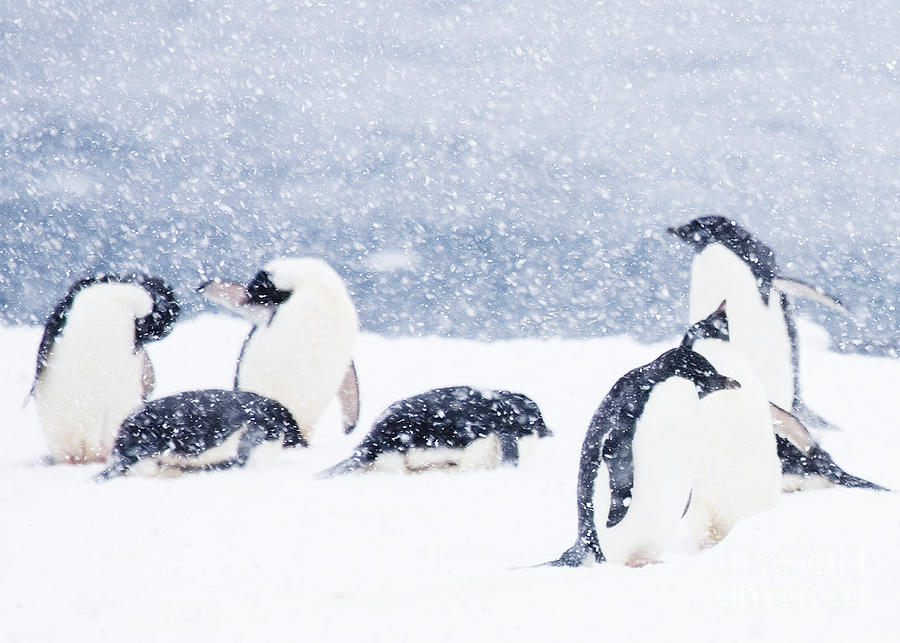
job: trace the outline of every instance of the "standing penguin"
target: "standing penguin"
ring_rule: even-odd
[[[798,350],[796,329],[789,307],[788,294],[806,297],[848,314],[842,304],[819,289],[799,281],[786,278],[778,273],[773,251],[735,222],[720,216],[703,216],[679,227],[669,228],[669,232],[691,245],[697,253],[692,261],[689,306],[690,323],[701,320],[723,300],[728,300],[731,344],[745,356],[763,384],[769,401],[800,416],[805,420],[827,428],[830,424],[809,410],[801,400],[799,383]]]
[[[775,506],[782,487],[782,470],[776,447],[776,441],[766,393],[751,366],[728,342],[729,332],[726,302],[722,303],[716,311],[690,327],[684,337],[681,345],[692,349],[704,357],[720,372],[725,372],[742,383],[739,389],[725,391],[703,400],[700,406],[702,436],[698,444],[701,460],[693,485],[691,503],[684,518],[693,541],[700,547],[712,545],[724,538],[738,521]]]
[[[699,400],[716,391],[740,388],[739,382],[720,374],[705,358],[688,348],[681,347],[665,352],[651,363],[632,370],[617,381],[599,406],[590,423],[581,451],[577,496],[578,536],[575,544],[551,565],[579,566],[589,555],[596,563],[606,560],[636,566],[659,560],[690,502],[700,454],[696,446],[701,438]],[[598,530],[595,524],[595,507],[608,507],[604,528]],[[594,488],[599,476],[601,484]]]
[[[75,282],[47,319],[38,352],[35,378],[31,391],[52,460],[56,462],[80,463],[102,461],[107,458],[120,425],[124,418],[151,393],[155,380],[151,362],[144,348],[146,342],[160,339],[170,332],[180,310],[172,290],[159,278],[135,274],[91,276]]]
[[[795,416],[768,401],[761,382],[742,354],[731,346],[725,301],[716,311],[690,328],[681,343],[704,356],[720,371],[728,372],[742,383],[741,389],[713,397],[703,403],[701,410],[708,430],[702,445],[709,455],[703,476],[695,485],[692,503],[687,519],[696,523],[701,511],[708,507],[713,535],[742,517],[766,508],[774,502],[771,455],[776,454],[778,488],[787,492],[810,487],[837,485],[882,490],[880,486],[852,475],[841,469]],[[704,500],[708,494],[713,500]]]
[[[291,412],[307,442],[334,393],[340,393],[345,432],[349,433],[357,424],[359,411],[359,390],[352,354],[358,328],[356,309],[339,275],[323,261],[313,258],[284,258],[270,261],[247,286],[228,282],[212,281],[201,286],[200,291],[208,298],[242,315],[254,324],[244,343],[238,362],[234,383],[236,389],[254,392],[281,403]]]

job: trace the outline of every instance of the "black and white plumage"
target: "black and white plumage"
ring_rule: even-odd
[[[284,446],[308,446],[306,441],[289,411],[277,402],[250,392],[210,389],[180,393],[148,402],[125,419],[116,437],[108,468],[97,476],[100,481],[124,475],[137,468],[144,474],[225,469],[246,464],[251,455],[264,445],[271,445],[280,450]]]
[[[720,216],[703,216],[679,227],[669,228],[669,232],[689,244],[696,252],[692,262],[689,304],[689,319],[691,323],[704,319],[722,300],[728,300],[731,340],[732,346],[742,353],[757,374],[765,389],[769,401],[818,426],[826,427],[831,425],[808,409],[800,395],[797,334],[787,295],[802,296],[848,314],[841,303],[821,289],[780,274],[772,250],[735,222]]]
[[[783,491],[798,491],[803,489],[836,486],[884,491],[889,490],[884,487],[848,473],[835,463],[832,457],[818,442],[796,416],[775,405],[770,405],[770,412],[776,433],[777,449],[782,468]]]
[[[171,331],[180,310],[173,291],[162,279],[138,273],[86,277],[73,283],[47,319],[37,355],[35,377],[31,391],[52,460],[59,462],[79,462],[103,461],[108,454],[121,421],[150,394],[154,385],[153,368],[143,344],[162,338]]]
[[[742,384],[739,389],[724,391],[703,400],[700,405],[701,435],[698,445],[700,459],[692,488],[691,504],[684,518],[689,535],[697,546],[705,547],[722,540],[739,521],[775,506],[782,487],[781,464],[777,456],[776,443],[767,396],[755,372],[740,353],[730,345],[726,301],[722,303],[714,312],[688,329],[681,343],[706,358],[717,370],[737,379]]]
[[[689,504],[700,455],[697,445],[701,438],[700,399],[718,391],[740,388],[738,382],[718,372],[705,358],[685,346],[666,351],[652,362],[628,372],[615,383],[594,414],[582,446],[577,489],[578,535],[576,543],[552,565],[578,566],[587,560],[598,562],[609,560],[630,565],[638,565],[659,559]],[[598,529],[595,523],[595,511],[605,516],[605,525]]]
[[[521,445],[522,440],[542,438],[552,435],[545,423],[538,405],[526,395],[500,390],[480,390],[466,385],[434,389],[393,403],[381,415],[351,457],[321,473],[319,477],[331,477],[378,465],[385,468],[408,471],[450,466],[462,469],[493,467],[501,463],[518,465]]]
[[[312,258],[285,258],[271,261],[246,285],[215,280],[202,285],[199,290],[209,299],[245,317],[254,325],[242,348],[235,375],[235,388],[254,392],[280,402],[290,411],[306,438],[310,439],[316,425],[335,393],[340,397],[345,431],[350,432],[357,424],[359,412],[359,391],[356,371],[352,356],[359,325],[356,310],[340,276],[323,261]]]
[[[884,488],[845,472],[837,465],[796,416],[770,402],[758,377],[741,353],[731,346],[726,302],[722,302],[718,309],[704,319],[691,326],[683,338],[682,345],[690,347],[704,356],[719,370],[730,373],[742,383],[741,390],[718,396],[703,405],[711,427],[711,438],[705,441],[706,446],[720,442],[719,453],[709,459],[720,471],[726,464],[728,477],[734,484],[727,483],[721,474],[709,488],[717,495],[733,505],[756,487],[760,491],[770,485],[761,483],[769,476],[762,450],[771,451],[773,446],[778,457],[781,483],[780,488],[786,491],[833,485],[874,489]],[[695,499],[702,494],[695,489]],[[693,505],[699,508],[702,504],[698,502]]]

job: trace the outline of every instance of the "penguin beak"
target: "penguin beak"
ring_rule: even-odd
[[[685,238],[684,232],[681,227],[671,226],[667,228],[667,232],[681,239]]]
[[[234,309],[248,304],[250,298],[249,293],[246,287],[240,284],[215,279],[202,284],[197,288],[198,292],[211,301],[228,309]]]
[[[723,390],[735,390],[741,388],[741,384],[735,379],[722,375],[717,375],[709,378],[702,388],[698,387],[698,394],[701,399],[715,392]]]
[[[264,306],[250,304],[250,294],[248,288],[241,284],[214,279],[201,285],[198,290],[205,298],[221,306],[226,309],[243,317],[255,325],[267,324],[271,318],[273,310]]]
[[[721,381],[720,388],[727,390],[734,390],[741,389],[741,385],[739,381],[735,379],[725,376],[721,376]]]

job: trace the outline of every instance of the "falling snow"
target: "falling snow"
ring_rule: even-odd
[[[365,329],[386,334],[435,334],[486,339],[630,333],[644,342],[679,333],[686,305],[687,253],[664,235],[665,227],[713,212],[736,218],[774,248],[784,272],[828,287],[855,311],[854,322],[840,321],[813,307],[804,310],[829,326],[837,348],[896,353],[900,339],[898,234],[900,230],[899,13],[894,3],[752,1],[737,7],[694,1],[655,4],[574,2],[562,7],[534,2],[272,2],[268,0],[156,0],[123,6],[104,0],[22,0],[0,8],[0,222],[0,320],[39,323],[73,279],[91,271],[140,266],[175,283],[191,314],[203,307],[192,288],[212,276],[246,280],[268,259],[288,253],[327,258],[350,283]]]

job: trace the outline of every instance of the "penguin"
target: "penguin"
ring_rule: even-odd
[[[101,462],[108,456],[119,426],[129,412],[149,396],[155,384],[153,367],[144,347],[146,343],[163,338],[171,331],[180,311],[173,291],[162,279],[136,272],[131,274],[90,276],[76,281],[47,318],[37,355],[35,376],[29,396],[34,398],[40,423],[46,438],[52,462],[78,463]]]
[[[797,417],[774,404],[770,404],[769,408],[776,434],[777,450],[782,468],[782,490],[788,492],[835,486],[840,486],[878,491],[890,491],[890,489],[848,473],[835,463],[832,457],[815,439]]]
[[[322,479],[374,467],[404,471],[419,471],[432,468],[456,468],[460,469],[493,468],[500,463],[517,466],[523,441],[551,436],[538,405],[526,395],[502,390],[480,390],[467,385],[433,389],[393,403],[378,418],[352,456],[318,475]]]
[[[219,470],[245,465],[253,452],[268,444],[278,448],[308,445],[293,417],[282,404],[250,392],[227,390],[208,389],[180,393],[147,402],[124,420],[116,437],[108,467],[96,476],[96,480],[103,481],[133,472],[145,475],[161,475],[184,472]]]
[[[581,451],[577,493],[578,535],[575,544],[549,565],[578,566],[585,563],[609,561],[635,566],[658,561],[691,503],[692,490],[701,455],[697,445],[702,438],[700,400],[718,391],[740,389],[740,382],[718,372],[704,357],[684,346],[668,350],[650,363],[631,370],[615,383],[592,417]],[[607,507],[605,527],[598,530],[594,522],[595,507]]]
[[[693,482],[691,502],[683,521],[691,542],[699,548],[706,548],[722,540],[738,521],[774,507],[782,488],[782,470],[776,447],[776,440],[766,394],[755,372],[743,357],[728,341],[728,320],[725,301],[714,312],[689,328],[682,339],[681,346],[689,348],[706,358],[718,372],[726,373],[740,382],[742,387],[705,398],[700,404],[701,436],[697,446],[700,453],[700,464]]]
[[[818,288],[797,280],[785,277],[778,272],[774,252],[737,223],[720,216],[703,216],[679,227],[671,227],[667,231],[691,245],[696,252],[691,267],[691,280],[689,302],[689,318],[691,323],[701,320],[723,300],[728,300],[731,343],[749,362],[763,384],[769,401],[822,428],[835,428],[832,424],[809,409],[802,401],[799,382],[798,351],[796,327],[789,306],[788,295],[802,296],[830,307],[846,315],[850,314],[840,301]]]
[[[358,330],[357,312],[342,279],[326,262],[313,258],[283,258],[271,261],[246,285],[214,280],[200,286],[199,291],[209,299],[247,318],[254,325],[244,342],[238,361],[234,382],[235,389],[254,392],[279,402],[290,411],[307,441],[332,398],[337,393],[340,399],[345,433],[350,433],[359,421],[359,385],[352,353]]]
[[[730,498],[732,504],[747,496],[756,486],[757,492],[769,486],[761,487],[764,471],[767,479],[769,467],[759,457],[764,446],[766,452],[775,452],[781,491],[790,491],[834,485],[879,490],[883,487],[849,474],[838,466],[797,417],[767,400],[765,391],[755,372],[742,355],[731,346],[726,302],[722,302],[717,310],[687,330],[681,346],[687,346],[704,356],[720,371],[728,372],[742,383],[741,390],[719,395],[704,403],[703,409],[714,427],[703,444],[710,447],[714,440],[722,442],[723,451],[709,460],[719,467],[728,462],[728,473],[737,486],[732,490],[720,478],[711,488],[723,498]],[[702,506],[701,502],[693,502],[692,509]],[[700,494],[695,485],[694,496],[696,500]],[[748,443],[753,438],[755,446]]]

